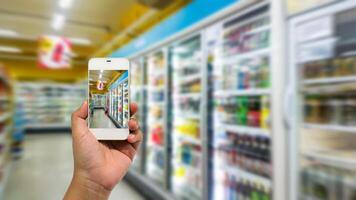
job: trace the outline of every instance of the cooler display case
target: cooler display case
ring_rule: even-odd
[[[289,24],[290,38],[293,42],[290,49],[290,66],[292,70],[290,74],[290,90],[295,97],[293,116],[298,116],[292,119],[291,140],[292,163],[291,163],[293,175],[292,180],[291,199],[331,199],[350,200],[356,198],[356,149],[354,143],[356,139],[356,102],[356,42],[356,1],[342,1],[301,15],[291,19]]]
[[[147,129],[146,152],[146,175],[161,187],[166,188],[166,172],[167,168],[165,160],[167,159],[166,145],[167,127],[167,108],[166,104],[168,100],[166,96],[167,77],[167,57],[166,50],[164,49],[151,54],[146,57],[147,67],[147,123],[146,127]]]
[[[129,99],[128,101],[129,96],[128,91],[129,89],[128,78],[125,78],[118,83],[119,84],[114,84],[114,86],[110,88],[109,92],[110,100],[109,104],[110,106],[109,111],[110,109],[110,115],[111,119],[115,122],[116,126],[125,128],[129,119],[128,113],[129,111],[129,104],[128,106]]]
[[[190,37],[176,44],[170,49],[172,58],[172,110],[172,160],[171,158],[172,173],[171,177],[173,194],[180,198],[198,199],[202,199],[203,189],[203,163],[202,142],[201,135],[205,134],[201,128],[201,122],[203,105],[201,99],[204,98],[204,92],[202,88],[203,66],[201,43],[201,35],[199,34]]]
[[[264,5],[242,15],[237,16],[224,21],[219,28],[220,39],[216,39],[215,46],[209,48],[215,48],[215,52],[211,52],[213,60],[214,94],[215,99],[214,106],[214,166],[213,171],[214,199],[230,199],[251,198],[272,199],[272,165],[271,152],[270,99],[271,93],[270,74],[270,36],[271,32],[269,6]]]
[[[137,119],[139,123],[143,133],[146,133],[145,122],[145,117],[146,115],[144,111],[145,111],[145,79],[144,73],[145,69],[143,65],[143,60],[141,59],[133,59],[135,60],[131,60],[130,71],[131,80],[130,89],[130,93],[131,97],[130,101],[136,103],[139,107],[138,111],[135,115],[135,119]],[[137,153],[134,159],[133,165],[135,169],[136,170],[141,173],[143,172],[144,157],[143,154],[146,139],[144,138],[141,147]]]

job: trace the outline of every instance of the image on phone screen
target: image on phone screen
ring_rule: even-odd
[[[128,128],[129,112],[129,89],[128,70],[89,70],[89,118],[88,122],[89,124],[89,128]]]

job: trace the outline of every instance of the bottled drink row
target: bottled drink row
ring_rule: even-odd
[[[224,195],[223,199],[234,200],[270,200],[272,195],[271,193],[271,189],[258,182],[254,182],[246,179],[241,179],[234,175],[225,174],[225,176],[223,182],[224,191]]]
[[[179,134],[184,136],[188,136],[192,138],[200,138],[200,131],[199,122],[195,120],[185,120],[184,122],[180,124],[175,126],[176,131],[177,133],[175,134]]]
[[[351,126],[356,126],[356,96],[354,95],[344,94],[346,95],[330,96],[309,96],[305,98],[304,112],[305,114],[305,121],[310,123],[329,124]]]
[[[228,26],[227,29],[224,33],[224,52],[225,56],[229,56],[238,54],[250,51],[257,49],[264,48],[269,46],[270,38],[270,33],[269,29],[257,30],[260,28],[266,26],[270,23],[267,17],[252,22],[245,25],[229,28]]]
[[[254,96],[252,97],[234,97],[219,99],[217,101],[219,111],[223,111],[222,120],[224,123],[236,125],[264,128],[264,129],[268,128],[270,111],[269,100],[268,96]]]
[[[316,164],[312,165],[304,168],[301,173],[301,191],[303,195],[302,200],[315,199],[331,200],[335,199],[340,200],[352,200],[356,199],[356,186],[354,182],[356,176],[356,172],[347,171],[322,165]]]
[[[304,74],[304,78],[306,79],[317,78],[334,77],[347,76],[351,75],[356,74],[356,57],[343,57],[341,58],[336,58],[324,60],[316,61],[304,64],[303,66]]]
[[[254,136],[242,134],[239,134],[231,132],[226,132],[227,139],[224,144],[219,146],[218,151],[218,155],[222,160],[224,166],[230,166],[236,168],[240,168],[265,177],[270,177],[271,173],[271,166],[270,139],[265,136]]]
[[[239,63],[235,65],[226,65],[224,69],[224,74],[229,74],[229,76],[225,76],[223,83],[223,88],[226,90],[234,90],[249,89],[266,88],[270,87],[269,57],[255,57],[257,58],[248,59],[244,60]]]
[[[181,108],[180,112],[185,113],[199,113],[200,107],[200,100],[198,97],[197,99],[191,98],[181,98],[179,102],[177,102],[179,106],[180,110]]]

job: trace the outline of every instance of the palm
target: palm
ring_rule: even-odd
[[[110,190],[122,179],[130,166],[133,158],[136,153],[139,143],[140,142],[129,143],[129,140],[117,141],[98,141],[95,137],[89,130],[84,119],[82,121],[76,122],[80,125],[72,128],[74,132],[76,127],[78,129],[78,133],[74,136],[73,143],[75,162],[75,168],[80,170],[93,181],[100,184]]]

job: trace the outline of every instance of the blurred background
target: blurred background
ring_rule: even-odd
[[[356,2],[352,0],[274,0],[270,1],[252,0],[108,0],[104,1],[64,0],[0,0],[0,199],[61,199],[71,179],[73,167],[70,128],[70,114],[87,98],[88,80],[87,62],[92,57],[128,57],[131,62],[131,74],[130,97],[140,106],[137,116],[145,136],[143,142],[130,170],[123,181],[113,191],[110,199],[138,199],[269,200],[356,200],[356,85]],[[119,124],[119,115],[125,107],[118,94],[127,91],[127,83],[125,91],[117,89],[109,94],[96,95],[90,103],[94,108],[106,110],[101,116],[110,118],[114,124]],[[97,80],[89,80],[91,87],[109,87],[106,75],[99,72]]]

